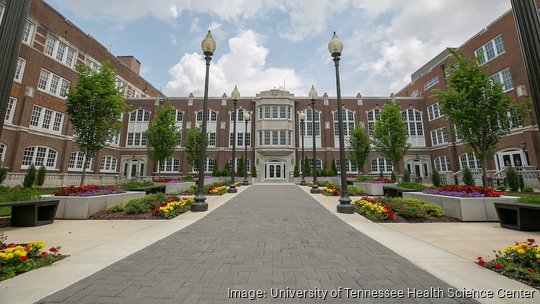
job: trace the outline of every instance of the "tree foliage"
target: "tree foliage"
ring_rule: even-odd
[[[245,175],[245,163],[243,155],[241,155],[237,162],[237,168],[236,173],[237,171],[237,176],[242,177]]]
[[[76,85],[70,87],[66,100],[66,111],[74,132],[74,138],[79,147],[81,152],[86,156],[80,185],[84,184],[86,169],[88,163],[91,158],[96,156],[98,152],[112,140],[115,135],[119,133],[121,125],[119,119],[122,113],[129,108],[123,100],[122,94],[117,88],[115,84],[116,74],[109,66],[108,62],[104,62],[98,71],[93,70],[87,65],[83,64],[77,66],[78,76],[78,81]]]
[[[472,172],[468,166],[466,166],[463,170],[463,175],[462,179],[465,185],[472,186],[476,185],[475,184],[475,180],[473,176]]]
[[[39,186],[43,186],[45,180],[46,172],[46,167],[42,165],[38,170],[37,172],[36,181],[36,185]]]
[[[308,157],[306,156],[305,156],[303,164],[305,173],[305,176],[311,176],[312,174],[312,172]]]
[[[441,184],[441,178],[439,172],[434,167],[434,170],[432,172],[432,183],[435,187],[439,187]]]
[[[375,150],[379,152],[394,165],[394,169],[399,173],[399,163],[405,154],[411,146],[408,142],[408,137],[407,130],[404,124],[401,114],[400,106],[398,102],[393,99],[386,103],[385,103],[380,112],[380,119],[375,122],[372,142]]]
[[[331,166],[330,170],[330,174],[328,175],[336,176],[338,175],[338,171],[335,158],[332,158]]]
[[[480,66],[475,62],[456,52],[451,50],[452,57],[456,64],[448,68],[450,73],[449,80],[445,90],[434,90],[434,97],[438,102],[442,113],[450,123],[455,126],[456,135],[471,149],[482,162],[482,167],[484,186],[486,182],[486,166],[487,158],[491,157],[493,148],[497,146],[500,138],[510,133],[511,129],[522,122],[526,115],[525,107],[511,103],[511,97],[503,93],[502,84],[492,79],[486,72],[486,65]],[[509,113],[513,114],[513,118],[509,120]]]
[[[349,152],[349,157],[356,165],[359,170],[363,170],[362,169],[369,153],[371,141],[368,135],[365,131],[363,127],[357,125],[351,132],[349,137],[348,146]]]
[[[156,114],[149,124],[148,129],[145,133],[147,137],[148,157],[157,163],[163,164],[166,159],[171,156],[175,150],[180,133],[179,127],[176,124],[176,120],[174,108],[166,100],[166,104],[158,106],[156,109]],[[158,167],[158,173],[159,171],[159,165]]]
[[[31,164],[24,178],[23,183],[23,187],[26,188],[30,188],[34,185],[36,178],[36,169],[34,165],[35,164]]]
[[[186,139],[184,143],[185,147],[186,157],[188,161],[193,164],[197,168],[198,168],[201,158],[200,152],[202,139],[202,130],[199,128],[194,128],[189,131]],[[206,159],[207,155],[203,155],[203,159]],[[201,169],[204,170],[204,168]]]
[[[512,191],[516,192],[518,191],[520,187],[520,183],[519,176],[516,171],[512,166],[513,165],[509,164],[506,169],[506,183],[511,190]]]

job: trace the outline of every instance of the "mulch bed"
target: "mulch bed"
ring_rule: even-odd
[[[152,216],[150,213],[134,214],[127,214],[123,212],[107,213],[107,211],[101,211],[97,213],[89,217],[91,218],[88,219],[101,220],[133,220],[148,219],[163,220],[164,218]]]

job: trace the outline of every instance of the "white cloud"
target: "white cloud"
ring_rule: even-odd
[[[260,44],[261,37],[250,29],[229,40],[229,52],[212,61],[210,66],[209,89],[209,94],[213,96],[219,96],[223,93],[229,95],[236,84],[243,96],[253,96],[258,92],[281,86],[286,80],[287,90],[294,92],[305,92],[306,83],[293,69],[287,68],[268,67],[265,62],[270,51]],[[199,96],[203,95],[205,76],[205,63],[201,54],[190,53],[184,55],[169,71],[170,79],[166,86],[166,94],[172,96],[184,96],[192,92]]]
[[[169,37],[169,42],[173,45],[177,45],[177,40],[175,35],[174,34],[170,34]]]

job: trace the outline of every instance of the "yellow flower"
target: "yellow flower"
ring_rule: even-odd
[[[536,258],[540,259],[540,254],[536,254]]]
[[[521,254],[525,254],[525,250],[520,248],[520,249],[517,250],[517,253]]]
[[[14,256],[14,254],[12,253],[8,253],[6,256],[7,259],[12,259]]]

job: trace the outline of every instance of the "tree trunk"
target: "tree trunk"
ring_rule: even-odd
[[[83,166],[83,170],[82,172],[80,186],[83,186],[85,181],[86,173],[86,169],[88,161],[88,159],[85,153],[85,158]]]
[[[487,160],[485,156],[483,159],[482,157],[482,182],[484,187],[487,186],[487,177],[486,168]]]

